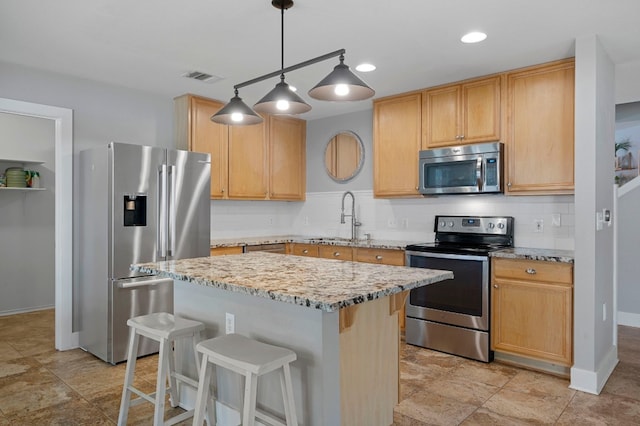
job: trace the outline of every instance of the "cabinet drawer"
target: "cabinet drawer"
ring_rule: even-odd
[[[493,258],[493,277],[541,282],[551,282],[562,283],[571,285],[573,282],[573,267],[571,264],[521,259],[510,259]]]
[[[353,260],[353,251],[351,247],[341,246],[323,245],[318,246],[319,257],[333,259],[346,260],[350,261]]]
[[[314,244],[302,244],[296,243],[291,245],[291,250],[290,254],[300,256],[305,256],[318,257],[318,246]]]
[[[357,248],[355,251],[355,260],[359,262],[374,263],[390,265],[403,266],[405,265],[405,255],[403,250],[384,249]]]
[[[211,248],[210,251],[210,256],[226,255],[231,254],[242,254],[243,252],[243,247],[241,246],[234,246],[232,247],[221,247]]]

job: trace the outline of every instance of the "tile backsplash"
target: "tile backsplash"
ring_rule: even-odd
[[[374,199],[372,191],[352,191],[356,199],[356,213],[358,221],[362,223],[358,230],[358,237],[363,238],[365,233],[370,233],[374,239],[397,240],[412,242],[434,241],[434,217],[439,214],[456,215],[496,215],[513,216],[515,220],[515,246],[538,248],[574,249],[574,197],[569,195],[555,196],[454,195],[414,199]],[[350,217],[341,225],[340,220],[342,192],[316,192],[306,194],[306,202],[252,201],[212,201],[212,238],[225,238],[292,234],[322,237],[350,237]],[[350,214],[351,198],[346,198],[345,213]],[[542,221],[541,229],[536,224]]]

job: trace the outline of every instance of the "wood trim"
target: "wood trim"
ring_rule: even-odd
[[[408,290],[389,296],[390,301],[389,308],[389,314],[392,315],[396,313],[402,312],[404,308],[406,300],[409,294]]]

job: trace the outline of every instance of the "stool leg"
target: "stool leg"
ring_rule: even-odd
[[[209,426],[216,426],[216,421],[215,406],[214,397],[207,397],[207,406],[206,421]],[[200,358],[198,354],[197,348],[197,344],[202,341],[202,337],[201,332],[196,332],[192,339],[192,349],[194,354],[196,369],[199,378],[201,369],[200,364]],[[206,383],[210,383],[211,379],[211,373],[210,376]]]
[[[172,347],[175,345],[175,341],[173,342],[167,342],[167,347],[168,357],[167,355],[168,367],[167,378],[169,383],[169,387],[170,403],[172,407],[177,407],[179,402],[178,393],[178,387],[177,382],[174,375],[176,362],[175,363],[176,350]]]
[[[207,355],[202,355],[202,364],[200,368],[198,389],[197,394],[194,412],[193,425],[201,426],[203,422],[205,409],[208,404],[206,403],[209,399],[209,390],[212,371],[212,367],[209,362]],[[208,419],[215,422],[215,416],[213,419]]]
[[[166,387],[168,368],[168,357],[171,356],[169,349],[170,345],[165,338],[160,340],[158,371],[157,377],[155,401],[154,420],[154,426],[162,426],[164,422],[164,415]]]
[[[257,375],[248,372],[245,376],[245,387],[243,407],[243,413],[242,426],[255,426],[255,411],[256,407],[257,385]]]
[[[130,329],[129,338],[129,345],[123,390],[118,421],[118,426],[125,426],[127,422],[128,413],[131,397],[131,391],[129,387],[133,385],[136,362],[136,357],[138,350],[139,337],[135,330]]]
[[[281,386],[283,395],[284,405],[285,411],[285,415],[287,426],[297,426],[297,418],[295,408],[294,394],[293,394],[291,377],[289,364],[284,364],[280,373]]]

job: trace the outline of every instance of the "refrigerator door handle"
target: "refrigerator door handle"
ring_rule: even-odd
[[[168,191],[168,216],[169,214],[168,223],[169,227],[168,238],[168,256],[174,256],[176,251],[176,208],[175,201],[176,179],[176,166],[172,164],[169,168],[169,178],[170,183]]]
[[[131,281],[126,281],[118,282],[117,287],[123,289],[129,289],[150,286],[162,284],[166,284],[168,282],[172,281],[172,279],[166,278],[158,278],[156,279],[143,280]]]
[[[166,164],[162,164],[159,169],[158,176],[159,197],[158,198],[158,221],[157,230],[158,252],[158,257],[163,258],[167,257],[167,230],[166,226],[167,220],[166,216],[167,210],[167,203],[166,199],[167,195],[166,180],[167,168]]]

